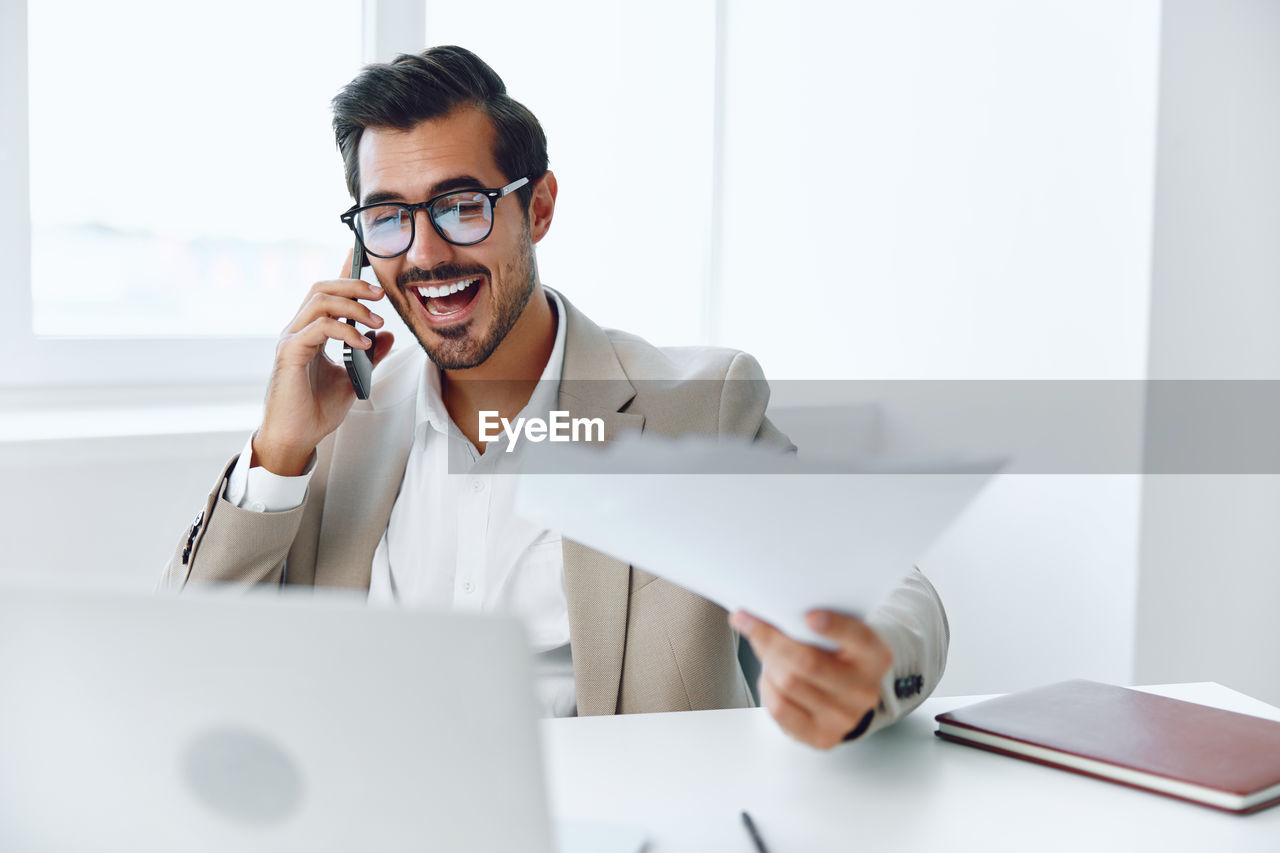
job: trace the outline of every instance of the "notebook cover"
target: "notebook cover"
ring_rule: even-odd
[[[936,721],[1106,763],[1243,796],[1280,784],[1280,722],[1260,718],[1086,680],[1072,680],[992,699],[936,716]],[[947,735],[937,731],[940,738],[1146,790],[1151,789]],[[1233,813],[1250,813],[1280,802],[1280,797],[1241,810],[1221,809]],[[1185,798],[1159,791],[1152,791],[1181,800]],[[1221,807],[1195,800],[1186,800],[1215,808]]]

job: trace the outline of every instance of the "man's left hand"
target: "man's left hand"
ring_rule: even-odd
[[[730,625],[750,642],[762,666],[759,686],[761,701],[783,730],[795,739],[821,750],[838,745],[881,700],[881,681],[892,665],[893,652],[874,630],[856,617],[825,610],[810,611],[805,618],[811,629],[839,645],[831,651],[793,640],[770,624],[739,610],[730,615]]]

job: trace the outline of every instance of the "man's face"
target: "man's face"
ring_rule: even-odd
[[[537,283],[530,222],[514,192],[493,205],[493,231],[483,242],[469,246],[456,246],[444,240],[431,224],[426,211],[416,211],[414,242],[406,253],[389,259],[369,258],[395,308],[431,358],[442,369],[454,370],[475,367],[487,360],[520,319]],[[493,158],[495,132],[489,117],[474,107],[462,107],[441,118],[422,122],[407,131],[371,127],[363,133],[358,153],[362,205],[375,201],[422,202],[453,189],[499,188],[522,176],[504,176]],[[466,285],[450,295],[429,296],[426,289]]]

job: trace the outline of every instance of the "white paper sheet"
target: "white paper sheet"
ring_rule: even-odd
[[[571,539],[668,579],[731,610],[743,607],[799,640],[829,647],[830,643],[806,627],[803,614],[817,606],[864,616],[911,571],[917,560],[1002,466],[1002,460],[904,465],[857,466],[800,459],[758,446],[723,443],[701,438],[670,440],[646,437],[619,440],[602,449],[563,444],[527,445],[515,512]]]

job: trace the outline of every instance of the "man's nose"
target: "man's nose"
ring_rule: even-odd
[[[430,220],[429,215],[425,210],[414,211],[415,218],[413,242],[407,253],[407,259],[410,264],[424,270],[428,270],[442,263],[451,262],[455,259],[454,246],[440,236]]]

